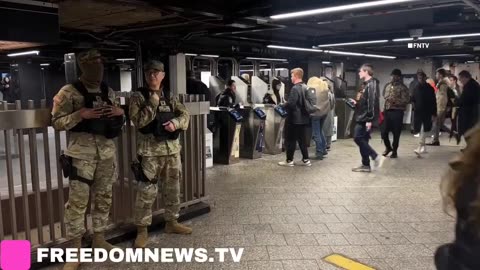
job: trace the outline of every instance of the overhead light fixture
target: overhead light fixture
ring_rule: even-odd
[[[12,57],[27,55],[34,55],[32,54],[38,55],[39,53],[39,51],[37,50],[33,51],[28,51],[16,53],[12,53],[7,55],[7,56]]]
[[[297,17],[302,17],[306,16],[323,14],[337,12],[342,11],[346,11],[358,9],[375,7],[389,5],[405,3],[409,2],[420,1],[418,0],[383,0],[379,1],[372,1],[353,4],[343,5],[331,7],[315,9],[296,12],[282,14],[270,16],[270,18],[274,20],[287,19]]]
[[[469,37],[473,37],[480,36],[480,33],[468,33],[464,34],[460,34],[448,35],[436,36],[432,36],[418,37],[418,40],[426,40],[441,39],[458,38]],[[415,39],[413,38],[400,38],[396,39],[393,39],[394,42],[401,42],[408,41],[412,41]]]
[[[197,54],[189,53],[185,53],[185,56],[199,56]]]
[[[299,51],[316,52],[324,52],[321,50],[317,49],[301,48],[297,47],[281,46],[273,45],[269,45],[266,47],[275,49],[290,50]]]
[[[433,55],[429,57],[470,57],[474,56],[471,54],[447,54],[445,55]]]
[[[322,61],[322,64],[331,64],[331,62],[329,61]]]
[[[341,55],[356,56],[360,56],[376,58],[392,59],[396,59],[396,57],[394,56],[390,56],[373,54],[369,54],[350,52],[338,51],[330,50],[326,50],[325,53]]]
[[[283,59],[271,58],[264,58],[252,57],[248,57],[245,59],[252,60],[258,60],[273,61],[277,61],[284,62],[288,61],[287,59]]]
[[[351,42],[343,43],[325,44],[319,45],[316,47],[327,47],[344,46],[356,45],[367,44],[385,43],[386,43],[390,40],[371,40],[373,41],[369,41]]]
[[[135,61],[135,58],[117,58],[116,61],[126,62],[127,61]]]
[[[218,55],[213,55],[203,54],[199,56],[207,57],[216,58],[221,57]]]
[[[470,64],[475,63],[475,61],[468,61],[465,63]]]
[[[41,63],[40,66],[50,66],[50,63]]]

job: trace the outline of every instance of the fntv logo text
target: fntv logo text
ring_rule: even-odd
[[[428,49],[430,45],[429,43],[408,43],[408,48],[423,49]]]

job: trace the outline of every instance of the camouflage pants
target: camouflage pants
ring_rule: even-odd
[[[93,228],[94,232],[101,232],[105,231],[108,224],[108,220],[112,199],[112,186],[117,177],[116,166],[116,162],[115,158],[104,160],[93,160],[95,161],[82,160],[73,158],[72,163],[77,170],[77,174],[83,178],[94,182],[91,186],[83,182],[76,180],[70,179],[69,192],[69,199],[65,206],[65,211],[64,220],[67,230],[67,236],[69,239],[81,237],[86,232],[84,221],[91,188],[94,196],[93,200],[94,204],[92,211]]]
[[[170,221],[177,220],[179,216],[180,204],[180,200],[179,198],[180,192],[181,164],[180,153],[168,156],[148,157],[142,157],[142,167],[145,174],[149,180],[158,179],[158,184],[161,185],[161,190],[165,208],[165,220]],[[149,226],[152,221],[152,206],[157,196],[158,190],[158,185],[143,182],[139,182],[138,187],[135,205],[135,225],[140,226]]]

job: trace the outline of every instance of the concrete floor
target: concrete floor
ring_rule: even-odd
[[[254,269],[264,270],[277,269],[327,270],[340,269],[324,261],[324,257],[333,253],[339,253],[376,269],[389,270],[405,270],[434,269],[433,256],[436,247],[443,243],[452,241],[454,236],[454,219],[443,213],[439,188],[440,181],[447,167],[448,160],[461,149],[443,138],[441,147],[430,148],[427,158],[419,159],[412,153],[418,139],[404,132],[399,153],[400,158],[396,160],[387,160],[381,170],[370,174],[353,173],[350,168],[360,164],[358,150],[352,140],[342,140],[334,144],[328,158],[322,161],[314,161],[311,168],[301,167],[287,168],[276,166],[277,162],[284,159],[284,155],[268,156],[258,160],[244,160],[239,164],[227,166],[217,166],[207,172],[212,213],[187,222],[195,230],[192,236],[167,235],[159,231],[153,233],[149,247],[204,247],[209,249],[215,247],[245,247],[241,263],[116,264],[110,263],[83,265],[81,269]],[[379,137],[375,135],[372,144],[379,153],[383,151]],[[132,241],[119,245],[123,247],[132,246]],[[60,269],[57,265],[48,269]]]

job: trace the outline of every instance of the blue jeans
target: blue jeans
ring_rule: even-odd
[[[376,159],[378,155],[374,149],[369,145],[370,136],[370,132],[368,130],[367,132],[366,123],[357,123],[355,127],[354,136],[354,140],[355,142],[359,147],[362,158],[362,164],[365,166],[370,166],[370,158],[375,159]]]
[[[316,146],[316,155],[319,156],[323,156],[326,152],[326,139],[323,132],[323,127],[326,117],[327,116],[324,116],[320,118],[312,118],[312,130],[313,138],[315,142]]]

